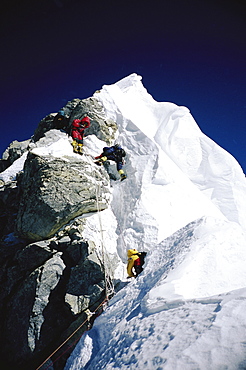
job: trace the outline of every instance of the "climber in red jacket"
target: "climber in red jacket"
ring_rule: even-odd
[[[90,127],[90,120],[88,116],[85,117],[81,119],[74,119],[71,126],[71,135],[73,139],[73,140],[72,144],[74,152],[77,153],[82,154],[83,140],[84,134],[84,130],[89,127]]]

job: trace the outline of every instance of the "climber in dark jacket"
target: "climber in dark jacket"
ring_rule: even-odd
[[[71,126],[71,135],[73,139],[73,140],[72,144],[74,152],[82,154],[83,140],[84,134],[84,130],[89,127],[90,127],[90,120],[88,116],[85,117],[81,119],[74,119]]]
[[[60,109],[57,114],[54,118],[53,123],[54,121],[54,127],[57,129],[61,129],[66,131],[68,126],[68,118],[65,113],[63,109]]]
[[[123,158],[126,154],[124,149],[122,148],[117,144],[113,145],[115,146],[108,147],[104,147],[102,153],[98,156],[94,158],[98,160],[95,163],[98,165],[100,165],[107,160],[111,160],[115,162],[116,162],[117,170],[119,172],[121,179],[121,181],[125,179],[127,177],[123,169],[124,162]]]

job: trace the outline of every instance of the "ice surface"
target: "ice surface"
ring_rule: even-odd
[[[141,77],[134,74],[110,86],[105,86],[97,96],[104,106],[108,117],[116,120],[119,126],[119,141],[127,151],[126,166],[128,179],[122,183],[114,185],[112,207],[117,225],[117,254],[126,263],[126,251],[129,247],[148,251],[144,271],[115,295],[105,312],[96,320],[92,329],[82,337],[67,363],[65,370],[128,369],[172,370],[185,369],[233,369],[246,368],[245,344],[246,340],[246,321],[244,313],[246,308],[246,265],[245,230],[246,180],[241,168],[234,158],[201,132],[188,109],[171,103],[156,102],[147,92],[141,82]]]

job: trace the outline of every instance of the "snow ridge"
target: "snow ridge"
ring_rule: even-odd
[[[245,345],[246,318],[243,313],[246,307],[245,228],[246,180],[241,168],[234,158],[201,132],[188,109],[174,104],[154,101],[142,84],[140,76],[133,74],[112,85],[104,87],[97,96],[105,108],[107,117],[117,121],[119,128],[119,141],[127,152],[126,168],[129,177],[123,184],[113,184],[113,199],[111,204],[117,224],[117,253],[126,263],[126,250],[131,247],[148,252],[144,270],[137,279],[125,282],[125,287],[116,294],[103,314],[96,320],[92,329],[80,341],[66,365],[65,370],[91,369],[166,369],[219,369],[223,368],[238,369],[246,366]]]

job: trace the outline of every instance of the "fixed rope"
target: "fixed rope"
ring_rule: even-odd
[[[114,295],[114,287],[110,278],[109,272],[108,274],[107,272],[107,268],[108,270],[107,264],[109,267],[109,261],[106,261],[105,259],[107,255],[105,252],[104,240],[103,231],[102,221],[100,212],[99,201],[99,185],[97,184],[95,184],[96,188],[96,196],[97,210],[99,222],[101,239],[102,251],[102,263],[104,271],[105,285],[105,293],[106,297],[109,297],[110,295]]]
[[[105,293],[106,297],[112,296],[115,294],[114,287],[114,286],[111,279],[110,278],[111,275],[109,270],[110,268],[110,262],[106,252],[105,254],[105,246],[103,232],[102,222],[101,218],[99,202],[100,190],[100,186],[97,181],[96,178],[96,172],[95,170],[93,171],[94,175],[92,178],[95,186],[96,201],[97,211],[99,222],[100,231],[101,239],[101,255],[100,257],[96,251],[96,253],[98,258],[101,263],[104,272],[105,288]],[[94,157],[88,153],[84,153],[84,155],[88,158],[92,165],[94,167],[95,163],[93,159]],[[106,260],[107,257],[107,262]]]
[[[93,177],[95,187],[96,201],[97,211],[99,222],[101,241],[102,251],[101,249],[102,259],[101,263],[104,271],[105,287],[105,292],[106,298],[115,294],[114,287],[114,286],[111,279],[110,280],[110,276],[112,276],[109,271],[110,267],[110,262],[106,252],[105,254],[105,245],[104,241],[103,228],[101,216],[99,203],[100,191],[100,185],[97,183],[96,178],[96,172],[94,169],[94,179]],[[92,158],[94,158],[90,155],[87,155],[89,159],[89,160],[94,167],[95,163]],[[106,260],[107,257],[107,262]]]
[[[102,263],[104,271],[105,287],[105,298],[103,302],[101,302],[94,312],[95,312],[108,301],[108,297],[112,295],[114,295],[114,287],[112,282],[107,273],[105,257],[105,252],[103,232],[102,222],[101,217],[99,203],[99,186],[96,182],[96,179],[95,181],[96,195],[97,211],[99,219],[100,231],[101,236],[102,252]],[[36,370],[38,370],[49,360],[76,334],[89,319],[87,316],[87,319],[74,330],[69,337],[50,354]],[[53,362],[54,363],[61,357],[81,338],[84,333],[81,336],[75,340],[64,352],[53,361],[51,360],[53,365]],[[52,365],[48,365],[44,370],[48,369]],[[92,159],[90,155],[88,156],[92,162]]]
[[[95,184],[96,188],[96,192],[97,208],[100,226],[102,243],[103,256],[104,254],[104,247],[103,234],[101,218],[99,206],[99,199],[98,201],[99,196],[99,192],[98,188],[99,186],[96,182]],[[118,226],[120,231],[120,236],[123,242],[125,249],[126,250],[128,249],[126,244],[125,241],[122,228],[121,227],[120,222],[118,222]],[[109,284],[112,292],[115,293],[114,288],[114,287],[111,280],[109,280]],[[120,197],[119,195],[120,200],[124,199],[123,194],[121,194],[122,190],[122,188],[120,185],[119,189]],[[120,217],[122,217],[122,201],[120,201]],[[106,268],[104,257],[103,258],[103,264],[105,267]],[[110,266],[110,261],[108,261],[108,266]],[[91,160],[94,164],[94,161],[92,161],[92,157],[90,157]],[[107,280],[107,275],[106,278]]]
[[[122,187],[120,187],[119,190],[119,198],[121,199],[120,206],[120,210],[119,215],[120,213],[120,218],[122,218],[122,215],[123,211],[122,213],[123,206],[122,208],[124,196],[122,189]],[[121,226],[120,222],[118,222],[118,226],[120,231],[120,236],[123,242],[123,244],[125,248],[126,251],[127,249],[127,248],[124,238],[123,234],[123,230]]]
[[[73,331],[69,337],[65,340],[48,356],[36,370],[39,370],[47,361],[51,359],[52,355],[53,356],[70,340],[82,327],[89,319],[87,316],[87,319],[84,320],[83,323],[78,326],[78,328]],[[42,370],[44,370],[48,369],[53,364],[64,354],[81,338],[84,333],[82,333],[79,337],[79,338],[75,340],[73,344],[62,353],[58,358],[53,361],[51,360],[52,362],[53,363]],[[99,308],[104,305],[107,301],[107,299],[106,299],[102,302],[101,302],[95,310],[94,312],[98,311]]]
[[[108,301],[109,296],[115,293],[113,284],[111,278],[110,280],[110,275],[107,271],[110,265],[110,261],[105,262],[106,256],[108,259],[107,253],[105,253],[104,237],[103,232],[103,228],[101,216],[99,203],[100,191],[100,187],[98,183],[96,183],[96,177],[95,177],[96,200],[97,210],[99,222],[101,239],[102,251],[102,265],[104,270],[105,288],[105,297],[104,301],[100,303],[94,312],[95,312]],[[61,343],[42,363],[36,370],[40,370],[45,364],[49,360],[77,333],[83,326],[89,320],[88,316],[71,334],[68,338]],[[88,329],[87,329],[64,351],[53,361],[51,359],[52,363],[42,370],[46,370],[62,357],[67,351],[75,345],[79,340],[82,336]],[[126,249],[126,244],[124,238],[122,229],[119,223],[119,230],[120,229],[122,241]],[[88,155],[89,159],[94,163],[92,160],[92,156]],[[122,210],[120,207],[120,214]]]
[[[107,279],[106,268],[105,263],[104,246],[103,234],[102,223],[99,206],[99,192],[98,188],[99,188],[97,184],[96,185],[96,196],[97,210],[99,222],[100,228],[101,241],[102,249],[102,263],[104,271],[105,287],[105,294],[107,298],[108,296]]]

